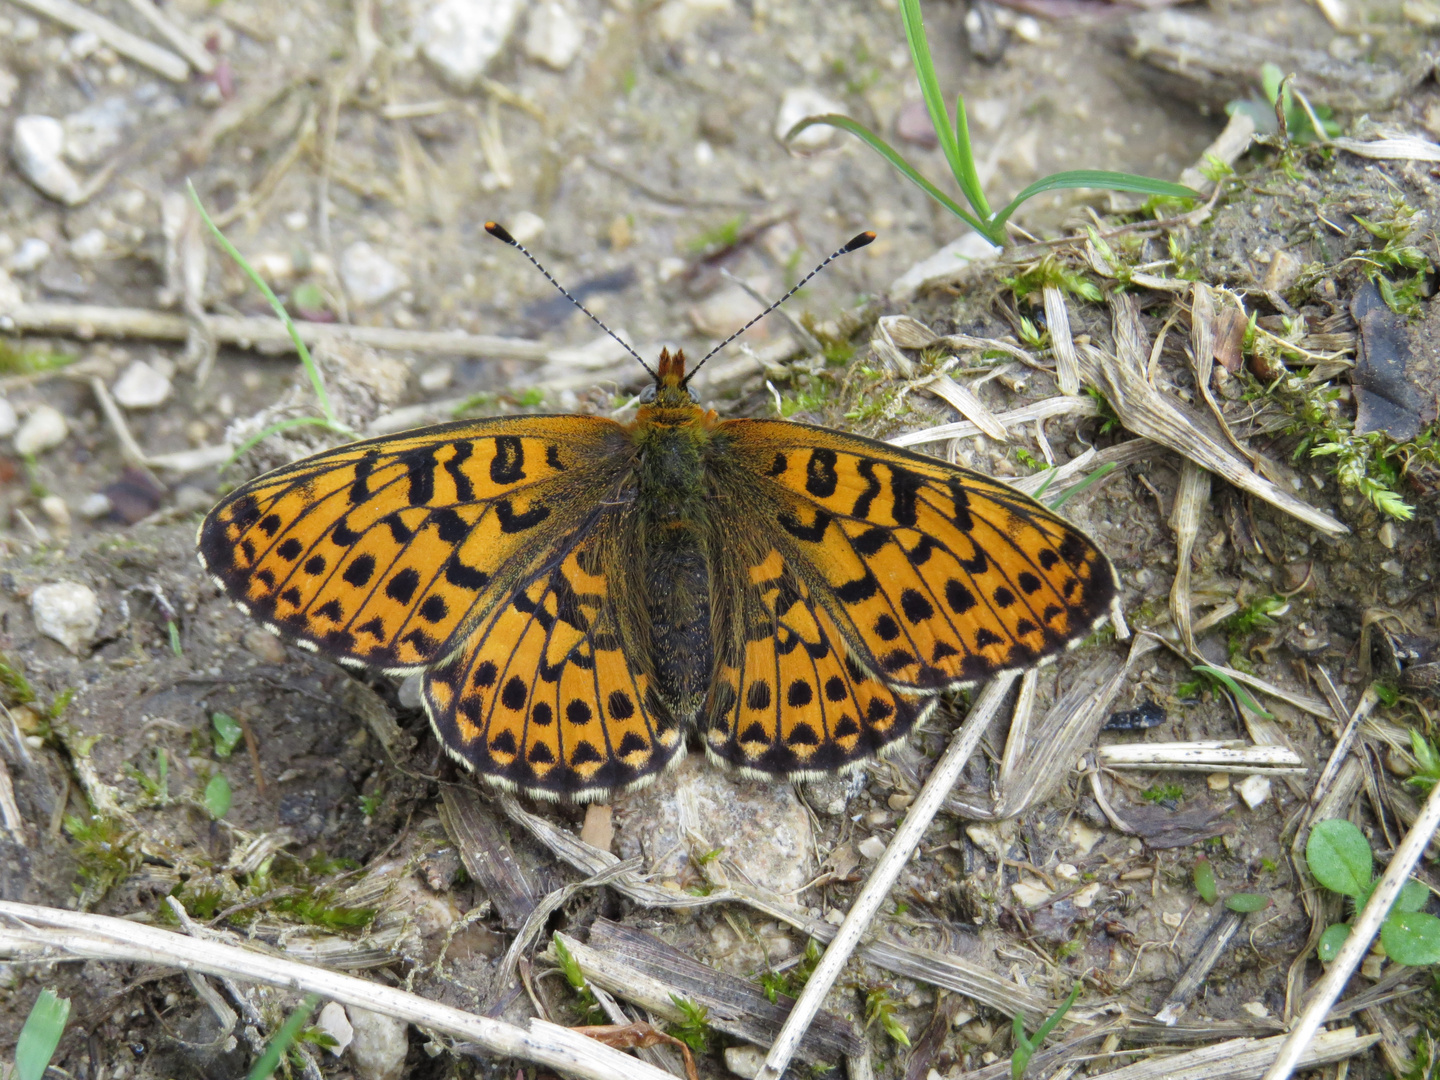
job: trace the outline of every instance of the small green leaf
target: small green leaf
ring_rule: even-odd
[[[70,1013],[70,999],[57,997],[50,988],[43,989],[31,1009],[18,1037],[15,1047],[16,1080],[42,1080],[62,1036]]]
[[[1368,841],[1356,826],[1344,819],[1333,819],[1317,823],[1312,830],[1306,846],[1306,857],[1311,873],[1320,884],[1334,892],[1357,898],[1368,894],[1371,886],[1373,858]]]
[[[1224,904],[1227,908],[1238,913],[1249,913],[1263,910],[1270,906],[1271,902],[1270,898],[1261,894],[1249,893],[1237,893],[1227,898]]]
[[[243,729],[232,717],[222,712],[214,712],[211,718],[212,722],[214,749],[217,756],[223,759],[228,758],[243,737]]]
[[[1197,891],[1203,900],[1208,904],[1214,904],[1218,898],[1218,893],[1216,881],[1212,865],[1208,859],[1202,858],[1195,863],[1193,871],[1193,881]]]
[[[1381,927],[1381,941],[1389,958],[1397,963],[1409,966],[1422,966],[1440,963],[1440,918],[1414,911],[1402,911],[1391,915]]]
[[[229,784],[223,774],[217,773],[207,783],[204,794],[204,800],[206,808],[213,820],[219,820],[225,816],[231,805],[232,792]]]
[[[1412,878],[1403,885],[1392,908],[1392,912],[1419,912],[1423,910],[1430,897],[1430,890],[1424,883]]]
[[[247,1080],[268,1080],[279,1066],[281,1057],[290,1049],[305,1023],[320,1001],[318,994],[309,993],[289,1015],[267,1044],[261,1056],[256,1059]]]
[[[1322,933],[1317,950],[1318,959],[1326,963],[1333,962],[1350,933],[1351,927],[1346,923],[1332,924]]]

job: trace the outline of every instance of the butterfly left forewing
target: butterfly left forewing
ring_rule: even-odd
[[[996,672],[1035,663],[1087,635],[1108,614],[1116,587],[1109,561],[1082,532],[1033,500],[976,473],[867,439],[794,423],[736,420],[721,426],[732,437],[732,457],[755,474],[763,508],[774,520],[782,551],[795,565],[868,668],[892,686],[931,691],[975,682]]]
[[[298,643],[345,661],[411,671],[442,659],[459,643],[470,623],[507,591],[516,568],[529,562],[527,554],[580,525],[624,466],[622,429],[610,421],[579,417],[516,417],[451,424],[348,445],[275,470],[230,492],[206,517],[197,536],[201,561],[222,587],[246,609]]]

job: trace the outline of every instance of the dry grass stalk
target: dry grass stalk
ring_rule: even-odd
[[[216,60],[206,47],[186,29],[174,21],[151,0],[128,0],[132,8],[138,13],[179,52],[196,71],[208,75],[215,70]]]
[[[1194,956],[1174,984],[1162,1007],[1155,1015],[1155,1020],[1171,1026],[1186,1010],[1189,1003],[1204,984],[1210,973],[1223,955],[1234,935],[1246,918],[1244,914],[1222,907],[1217,912]]]
[[[969,387],[957,381],[947,374],[938,374],[924,388],[944,400],[957,410],[965,419],[973,423],[986,435],[999,442],[1009,441],[1005,426]]]
[[[468,874],[483,886],[486,896],[492,901],[504,927],[513,931],[523,925],[537,904],[535,892],[488,807],[482,802],[474,789],[464,785],[444,784],[441,788],[440,818],[447,833],[453,840]]]
[[[567,1029],[535,1018],[526,1029],[486,1017],[478,1016],[397,989],[228,944],[202,940],[116,918],[0,900],[0,914],[9,924],[0,928],[0,954],[29,963],[71,959],[95,959],[148,964],[271,985],[391,1016],[474,1044],[491,1056],[534,1062],[586,1080],[672,1080],[671,1075]]]
[[[1284,1036],[1260,1039],[1251,1038],[1231,1040],[1181,1054],[1158,1057],[1095,1076],[1091,1080],[1254,1080],[1275,1057]],[[1304,1067],[1309,1068],[1351,1058],[1368,1050],[1379,1038],[1374,1035],[1358,1035],[1353,1027],[1322,1032],[1299,1062]]]
[[[1440,783],[1432,788],[1417,819],[1394,854],[1362,911],[1352,920],[1352,928],[1339,953],[1311,994],[1304,1011],[1294,1024],[1280,1052],[1265,1074],[1263,1080],[1288,1080],[1295,1069],[1303,1066],[1307,1050],[1322,1037],[1316,1035],[1352,975],[1366,954],[1398,895],[1440,824]]]
[[[1060,288],[1055,285],[1045,285],[1042,290],[1046,319],[1056,360],[1056,377],[1061,393],[1069,397],[1080,393],[1080,378],[1078,362],[1073,339],[1070,330],[1067,305]]]
[[[1165,770],[1204,772],[1253,773],[1272,775],[1282,773],[1303,773],[1307,771],[1299,754],[1287,747],[1270,745],[1242,746],[1220,741],[1141,743],[1101,746],[1098,751],[1100,764],[1116,769]]]
[[[1013,672],[994,676],[976,698],[967,717],[931,773],[873,871],[852,902],[846,918],[809,979],[755,1080],[778,1080],[783,1075],[813,1017],[863,937],[945,799],[1018,676]]]
[[[1182,464],[1175,500],[1169,524],[1176,535],[1177,551],[1176,571],[1170,595],[1171,616],[1180,635],[1181,642],[1187,652],[1194,654],[1196,650],[1192,624],[1192,599],[1190,589],[1193,551],[1204,510],[1208,504],[1211,486],[1211,474],[1186,457]]]
[[[1067,415],[1083,417],[1099,415],[1099,408],[1089,397],[1052,397],[1003,413],[993,415],[1003,427],[1009,428],[1056,416]],[[978,424],[968,420],[904,433],[887,440],[891,445],[906,447],[984,434]]]
[[[184,59],[172,52],[126,31],[107,19],[69,0],[15,0],[22,6],[77,31],[90,31],[114,51],[174,82],[184,82],[189,78],[190,68]]]
[[[1166,446],[1239,487],[1329,535],[1347,534],[1350,530],[1335,518],[1313,507],[1258,474],[1217,436],[1211,432],[1208,418],[1152,386],[1145,375],[1149,353],[1135,300],[1126,293],[1111,296],[1115,352],[1113,357],[1088,344],[1078,347],[1084,377],[1104,395],[1127,429]]]

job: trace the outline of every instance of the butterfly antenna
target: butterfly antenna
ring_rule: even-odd
[[[484,224],[485,231],[495,238],[515,248],[523,254],[561,294],[609,336],[623,347],[652,377],[658,380],[658,375],[639,355],[633,348],[616,334],[557,281],[541,263],[502,226],[490,220]]]
[[[790,298],[833,261],[841,256],[867,246],[876,239],[876,232],[866,231],[856,236],[825,259],[810,272],[801,279],[787,292],[706,354],[685,376],[682,385],[688,382],[706,361],[719,352]]]

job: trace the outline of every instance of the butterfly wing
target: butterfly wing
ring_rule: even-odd
[[[706,716],[704,735],[708,754],[753,773],[803,776],[840,771],[884,752],[889,745],[904,738],[934,706],[935,697],[897,694],[859,665],[831,615],[817,600],[791,562],[774,547],[760,555],[761,546],[741,542],[720,550],[720,558],[730,564],[720,578],[731,586],[719,595],[731,598],[735,616],[721,619],[732,631],[717,643],[719,657]]]
[[[750,475],[727,484],[758,484],[761,522],[775,534],[774,548],[807,584],[817,609],[823,609],[866,668],[895,689],[930,691],[974,683],[999,671],[1031,665],[1087,636],[1109,612],[1117,588],[1110,562],[1082,532],[1034,500],[978,473],[871,440],[801,424],[737,419],[719,426],[730,441],[730,459]]]
[[[528,416],[456,423],[350,444],[280,468],[232,491],[207,515],[196,537],[201,563],[243,608],[301,645],[348,662],[407,672],[433,664],[453,652],[477,620],[515,590],[519,575],[555,538],[574,532],[626,472],[629,446],[623,427],[604,418]]]
[[[593,526],[569,539],[530,570],[516,592],[475,628],[454,656],[424,675],[424,700],[439,738],[455,759],[499,784],[545,798],[601,799],[618,790],[639,786],[661,771],[684,746],[679,726],[655,692],[647,651],[629,639],[637,630],[621,613],[638,582],[629,580],[630,564],[623,556],[626,515],[601,511]]]

